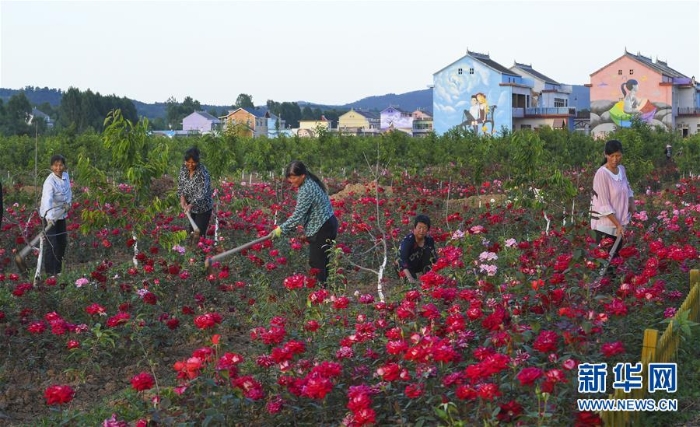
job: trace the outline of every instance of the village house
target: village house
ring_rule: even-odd
[[[661,126],[670,131],[677,130],[683,137],[700,132],[700,89],[694,76],[690,77],[668,66],[666,62],[630,52],[625,49],[624,54],[591,74],[590,79],[591,118],[590,123],[592,134],[596,137],[602,137],[618,128],[630,127],[635,119],[653,126]]]
[[[385,132],[391,130],[401,131],[412,135],[413,131],[413,115],[396,107],[391,106],[386,108],[380,112],[380,131]]]
[[[207,134],[219,130],[221,123],[219,119],[204,111],[196,111],[182,119],[182,130],[190,133]]]
[[[519,64],[510,69],[491,59],[489,55],[467,50],[467,54],[437,72],[433,76],[433,124],[436,134],[442,134],[456,127],[482,135],[493,135],[504,129],[508,131],[544,126],[562,127],[573,131],[576,109],[568,106],[568,95],[572,92],[566,85],[562,85],[527,66]],[[526,75],[520,73],[528,70]]]
[[[412,125],[413,127],[412,132],[414,137],[418,137],[425,136],[433,132],[433,116],[420,109],[418,109],[411,113],[413,120]]]
[[[326,131],[331,131],[331,123],[323,114],[319,120],[299,120],[299,127],[296,133],[299,137],[314,137],[318,136],[318,131],[322,129]]]
[[[29,116],[27,120],[27,124],[31,125],[36,118],[44,120],[48,129],[52,129],[54,126],[54,120],[48,115],[34,107],[32,108],[32,112]]]
[[[224,132],[231,133],[239,136],[248,137],[266,137],[273,138],[284,134],[288,135],[290,133],[285,130],[286,126],[285,121],[268,111],[263,112],[257,109],[247,108],[238,108],[229,111],[227,115],[222,117]]]
[[[378,114],[371,112],[361,111],[352,109],[346,113],[339,116],[338,127],[337,129],[339,133],[354,135],[365,135],[378,134],[380,126],[380,118]]]

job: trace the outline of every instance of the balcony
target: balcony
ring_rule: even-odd
[[[576,116],[576,108],[570,107],[553,107],[549,108],[525,108],[524,116],[540,116],[557,115]]]
[[[678,116],[699,116],[700,114],[700,107],[679,107],[678,110]]]
[[[576,108],[570,107],[553,107],[549,108],[512,108],[512,118],[520,118],[538,116],[576,116],[577,114]]]

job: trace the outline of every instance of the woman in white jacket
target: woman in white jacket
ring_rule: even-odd
[[[597,241],[600,242],[606,238],[613,240],[620,237],[620,243],[611,255],[617,258],[619,250],[622,245],[622,239],[631,215],[635,212],[634,195],[626,174],[625,168],[621,165],[622,155],[622,143],[617,140],[610,140],[606,142],[604,152],[605,158],[596,172],[593,182],[593,193],[591,203],[591,229],[595,231]],[[613,268],[608,267],[608,276],[612,276]]]
[[[63,259],[67,245],[66,218],[72,199],[72,194],[69,176],[66,170],[66,159],[61,155],[54,155],[51,159],[51,173],[46,179],[43,185],[41,203],[39,211],[43,225],[46,230],[46,241],[43,255],[45,271],[48,276],[53,276],[61,273]]]

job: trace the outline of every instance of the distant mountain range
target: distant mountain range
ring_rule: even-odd
[[[400,94],[389,94],[367,97],[354,102],[342,105],[326,105],[303,101],[296,101],[301,107],[308,106],[315,109],[328,110],[334,109],[339,111],[351,109],[373,111],[380,111],[391,106],[410,112],[419,109],[425,111],[432,112],[432,89],[424,89]],[[58,89],[54,89],[34,87],[30,87],[23,89],[12,89],[0,88],[0,98],[5,104],[15,94],[23,90],[33,107],[47,102],[54,108],[59,106],[63,92]],[[165,119],[167,106],[166,102],[149,104],[132,99],[138,114],[152,120],[160,117]],[[201,104],[203,111],[213,110],[221,112],[230,109],[232,105],[217,105]]]

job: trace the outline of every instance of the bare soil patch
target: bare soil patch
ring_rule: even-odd
[[[340,191],[331,195],[330,197],[332,201],[340,200],[349,196],[364,194],[370,196],[374,196],[377,190],[375,182],[371,182],[366,184],[348,184]],[[379,185],[378,189],[379,193],[385,196],[389,196],[393,194],[393,190],[391,186],[385,186]]]

